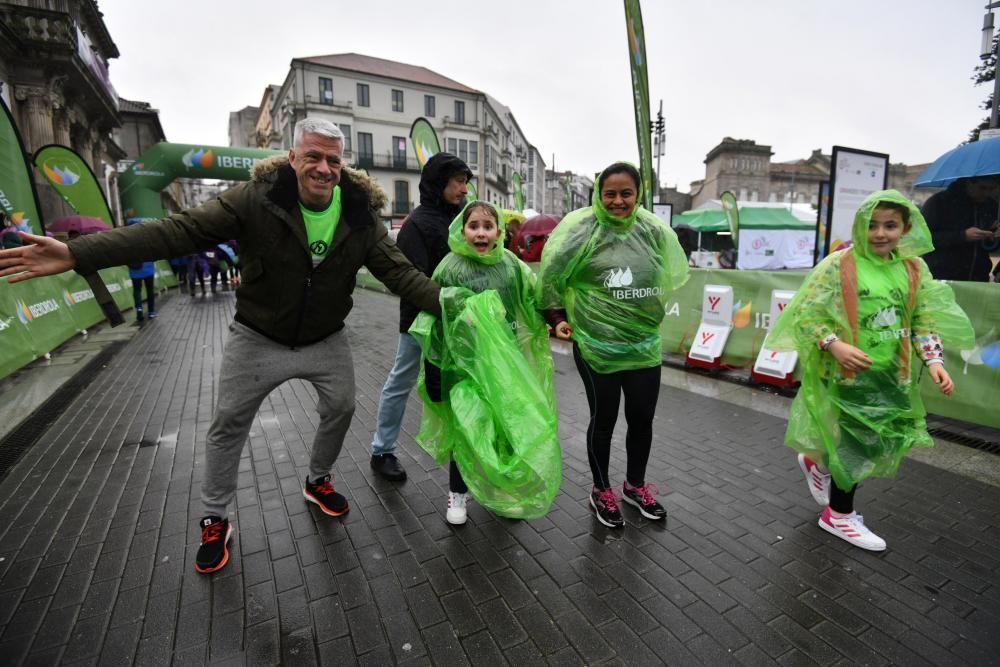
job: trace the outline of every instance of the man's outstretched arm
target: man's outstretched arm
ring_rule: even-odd
[[[14,283],[38,277],[57,274],[74,269],[77,261],[66,244],[53,238],[19,232],[19,236],[26,245],[16,248],[0,250],[0,278],[9,276],[8,282]]]

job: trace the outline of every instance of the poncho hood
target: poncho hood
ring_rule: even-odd
[[[886,202],[904,206],[909,210],[909,219],[910,229],[901,238],[893,253],[883,261],[894,263],[929,253],[934,250],[931,234],[924,218],[917,206],[896,190],[890,189],[873,193],[867,197],[856,212],[852,229],[852,251],[858,256],[871,260],[884,260],[872,251],[868,241],[868,231],[873,213],[879,203]]]
[[[449,226],[449,236],[448,240],[449,248],[456,254],[484,264],[491,265],[500,262],[504,252],[503,241],[506,230],[506,220],[501,208],[487,202],[476,200],[465,205]],[[498,235],[497,240],[492,249],[484,255],[480,255],[466,240],[462,234],[463,218],[467,209],[474,205],[485,205],[489,206],[495,213],[498,229]]]
[[[641,207],[643,192],[641,182],[637,184],[636,203],[629,215],[623,218],[619,218],[610,214],[602,203],[599,184],[608,167],[599,176],[594,185],[592,196],[592,209],[598,222],[617,231],[624,231],[629,229],[634,223]],[[634,167],[631,162],[620,161],[611,166],[622,164],[628,164]]]

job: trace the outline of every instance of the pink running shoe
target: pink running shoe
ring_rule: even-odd
[[[829,495],[831,480],[830,474],[822,472],[816,463],[802,454],[798,454],[798,460],[799,466],[805,476],[810,493],[819,506],[824,507],[829,503]]]
[[[884,551],[887,543],[880,537],[871,532],[864,524],[863,517],[855,512],[839,517],[834,516],[829,507],[825,507],[818,522],[821,528],[860,548],[871,551]]]

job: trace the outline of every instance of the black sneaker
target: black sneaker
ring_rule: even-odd
[[[316,483],[310,483],[307,475],[303,495],[307,501],[317,504],[322,511],[331,516],[340,516],[348,512],[349,506],[345,497],[335,491],[331,481],[331,477],[328,473]]]
[[[221,519],[216,516],[206,516],[200,521],[201,531],[201,544],[196,556],[195,568],[199,573],[208,574],[219,570],[228,563],[229,555],[228,545],[232,537],[233,529],[228,519]]]
[[[597,519],[607,527],[618,528],[623,526],[624,522],[619,509],[617,500],[612,489],[608,488],[603,490],[594,489],[590,497],[590,504],[594,509]]]
[[[653,494],[659,491],[654,486],[648,483],[638,487],[632,487],[626,482],[623,486],[623,493],[622,500],[638,509],[642,516],[651,520],[660,520],[665,518],[667,513],[665,509],[656,499]]]
[[[387,454],[373,455],[370,461],[370,466],[382,477],[390,481],[405,481],[407,476],[404,469],[394,454],[388,453]]]
[[[142,322],[144,321],[144,317],[143,310],[140,308],[135,310],[136,320],[136,322]]]

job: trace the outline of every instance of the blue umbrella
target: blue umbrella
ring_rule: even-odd
[[[944,154],[934,161],[913,183],[918,187],[946,187],[960,178],[994,175],[1000,174],[1000,139],[990,138],[962,145]]]

